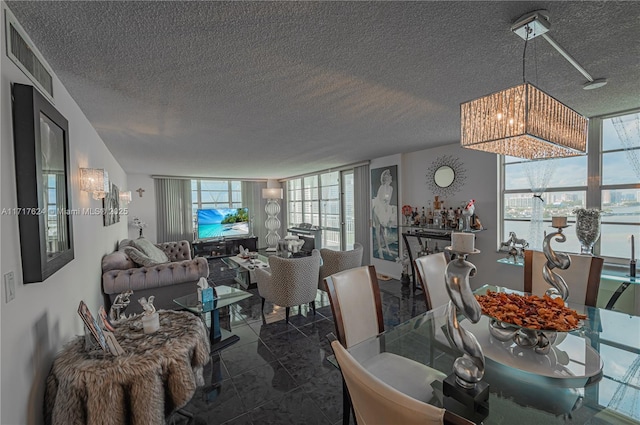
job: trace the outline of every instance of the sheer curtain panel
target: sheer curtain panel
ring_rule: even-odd
[[[177,241],[184,240],[193,241],[193,220],[191,207],[192,205],[190,180],[184,179],[179,179],[155,178],[157,229],[157,243]]]
[[[355,227],[355,242],[359,242],[363,247],[363,265],[370,264],[370,208],[371,197],[370,192],[370,185],[369,164],[365,165],[354,167],[354,205]]]

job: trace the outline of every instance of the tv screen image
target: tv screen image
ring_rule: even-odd
[[[211,208],[207,209],[197,209],[198,239],[207,239],[227,237],[244,236],[249,235],[249,217],[247,208]]]

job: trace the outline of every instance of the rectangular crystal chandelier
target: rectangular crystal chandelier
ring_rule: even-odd
[[[462,147],[532,160],[539,159],[585,155],[589,120],[529,83],[520,85],[461,104],[461,143]]]

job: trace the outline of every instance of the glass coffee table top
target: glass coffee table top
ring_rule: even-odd
[[[245,258],[238,256],[226,257],[221,260],[228,266],[233,269],[237,269],[239,268],[247,270],[253,270],[257,268],[268,268],[268,257],[267,257],[259,253],[255,258]]]
[[[235,303],[252,296],[251,293],[243,290],[228,286],[219,286],[213,287],[214,293],[214,300],[203,305],[198,299],[197,293],[194,293],[174,299],[174,302],[180,306],[194,313],[199,314],[210,312]]]

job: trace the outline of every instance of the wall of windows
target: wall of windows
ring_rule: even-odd
[[[575,235],[575,215],[572,211],[577,207],[602,209],[601,236],[594,250],[595,254],[606,257],[608,261],[622,261],[630,257],[630,235],[635,234],[637,244],[640,237],[640,166],[638,162],[640,155],[640,112],[591,119],[588,154],[584,156],[529,162],[518,158],[504,157],[502,161],[502,241],[511,231],[530,241],[536,232],[530,225],[533,209],[542,207],[543,228],[549,230],[551,217],[557,215],[567,215],[572,226],[565,230],[567,241],[562,244],[561,251],[580,252],[580,245]],[[533,196],[533,192],[537,192],[540,196]]]
[[[195,228],[196,222],[196,211],[200,208],[238,208],[243,207],[242,202],[242,185],[241,181],[218,180],[191,180],[192,212]]]
[[[287,181],[286,186],[288,207],[287,228],[302,223],[309,223],[322,227],[322,247],[332,249],[346,249],[349,243],[353,245],[354,236],[353,215],[353,171],[333,171],[301,177]],[[351,183],[351,188],[346,190],[341,187],[343,180]],[[351,216],[351,233],[349,233],[348,219],[342,220]],[[348,177],[343,179],[342,174]],[[348,196],[343,196],[345,192]]]

